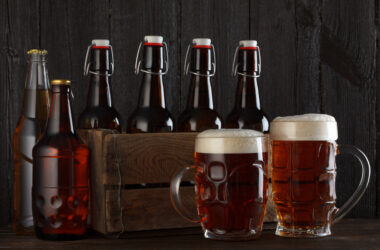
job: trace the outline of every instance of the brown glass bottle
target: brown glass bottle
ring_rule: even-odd
[[[76,134],[72,118],[70,100],[70,81],[66,80],[51,80],[52,88],[52,103],[49,114],[48,122],[45,132],[33,150],[33,186],[32,190],[33,212],[36,236],[42,239],[57,240],[70,240],[79,239],[83,237],[86,231],[88,208],[88,200],[89,190],[88,186],[89,178],[89,168],[88,164],[89,150]]]
[[[186,109],[181,114],[178,119],[177,131],[182,132],[200,132],[209,129],[218,129],[222,128],[223,122],[221,117],[214,109],[211,81],[211,77],[215,74],[215,66],[211,61],[212,48],[211,39],[205,38],[200,38],[196,39],[193,39],[191,51],[191,57],[189,66],[185,61],[185,75],[189,72],[191,76],[188,100]]]
[[[32,150],[45,129],[50,105],[50,101],[49,88],[50,88],[46,66],[47,50],[32,50],[28,51],[28,69],[25,86],[23,103],[21,115],[18,121],[13,138],[14,164],[14,208],[13,229],[15,233],[19,234],[33,232],[32,196],[31,194],[33,166],[32,163]]]
[[[164,47],[163,38],[160,36],[145,36],[144,38],[142,62],[137,65],[136,73],[143,72],[143,74],[138,101],[138,106],[129,118],[127,128],[127,133],[142,133],[147,132],[151,133],[158,132],[172,132],[174,128],[173,120],[169,112],[166,107],[162,76],[167,73],[168,65],[166,62],[166,70],[164,70],[164,61],[163,57]]]
[[[257,80],[260,75],[261,62],[257,62],[260,57],[257,42],[253,40],[249,40],[247,41],[240,41],[237,56],[238,57],[237,64],[233,66],[234,75],[238,75],[238,85],[236,91],[235,104],[233,109],[226,119],[226,128],[231,128],[252,129],[266,133],[269,132],[269,123],[266,115],[261,108]]]
[[[93,40],[86,56],[85,69],[85,75],[89,75],[89,87],[86,107],[79,117],[78,122],[78,128],[85,129],[95,129],[99,128],[116,130],[120,132],[122,131],[122,127],[120,123],[121,119],[119,114],[112,105],[110,82],[113,71],[114,65],[111,61],[112,48],[110,45],[108,40]]]

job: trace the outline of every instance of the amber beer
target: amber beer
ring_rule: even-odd
[[[247,240],[259,237],[262,229],[267,199],[268,175],[268,165],[267,138],[260,132],[251,130],[224,129],[220,130],[206,130],[197,136],[195,144],[195,164],[196,201],[201,224],[206,238],[228,240]],[[176,197],[172,198],[176,207]],[[176,186],[172,183],[172,188]],[[181,212],[181,208],[176,208]]]
[[[338,147],[335,141],[338,137],[337,124],[333,116],[319,114],[308,114],[297,116],[275,118],[271,124],[270,132],[272,153],[271,170],[272,192],[279,222],[275,233],[280,236],[293,237],[308,237],[325,236],[331,234],[330,227],[337,216],[335,183],[336,171],[335,157],[337,153]],[[363,159],[362,163],[368,161],[363,153],[350,145],[349,151],[346,147],[339,146],[339,151],[357,155]],[[339,218],[343,217],[356,203],[361,196],[356,199],[354,194],[353,202],[344,207],[340,213]],[[359,186],[358,190],[364,191],[366,187]],[[369,171],[367,178],[363,178],[369,180]]]
[[[82,238],[86,232],[87,224],[89,185],[89,167],[88,163],[89,157],[89,150],[79,137],[75,131],[71,112],[70,97],[71,91],[70,87],[71,83],[69,80],[51,80],[52,88],[52,103],[49,114],[48,122],[44,133],[39,141],[33,149],[33,175],[32,202],[34,221],[36,236],[42,239],[57,240],[72,240]]]

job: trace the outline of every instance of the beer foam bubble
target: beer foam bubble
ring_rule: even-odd
[[[295,140],[304,141],[331,140],[335,140],[338,138],[337,123],[334,117],[329,115],[323,114],[302,114],[304,115],[299,115],[282,117],[278,117],[273,120],[270,125],[270,138],[273,140]]]
[[[220,129],[218,130],[207,130],[200,133],[197,137],[195,143],[195,151],[199,153],[227,154],[250,153],[258,153],[267,152],[267,137],[261,132],[253,130],[243,129]]]

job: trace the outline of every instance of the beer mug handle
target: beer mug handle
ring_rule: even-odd
[[[359,184],[357,188],[353,194],[335,214],[333,218],[333,223],[335,223],[342,219],[359,201],[365,192],[365,191],[368,186],[370,180],[371,170],[370,164],[368,159],[364,153],[359,149],[353,146],[349,145],[338,145],[338,155],[343,154],[350,154],[356,157],[359,161],[362,169],[362,173],[361,178]]]
[[[179,214],[190,222],[198,223],[202,222],[200,220],[192,217],[190,212],[183,206],[181,198],[179,191],[181,181],[185,173],[191,170],[195,170],[198,168],[195,166],[191,166],[185,168],[181,170],[172,178],[170,186],[170,195],[172,204],[175,209]]]

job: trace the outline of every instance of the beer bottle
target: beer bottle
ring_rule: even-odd
[[[238,75],[238,85],[236,91],[235,104],[233,109],[227,118],[226,127],[229,128],[254,129],[254,130],[261,131],[265,133],[269,131],[269,123],[266,115],[261,108],[257,80],[260,76],[261,70],[261,60],[259,47],[257,45],[257,41],[253,40],[239,41],[239,46],[236,48],[233,65],[233,74],[234,76]],[[236,61],[236,56],[237,58],[237,64]]]
[[[89,175],[89,168],[88,164],[89,150],[76,133],[72,118],[70,100],[70,80],[51,80],[52,102],[45,132],[39,141],[33,149],[33,186],[32,191],[34,223],[36,235],[41,239],[60,240],[67,240],[80,239],[85,234],[87,221],[89,187],[88,189]]]
[[[78,122],[78,128],[87,129],[95,129],[97,128],[112,129],[122,132],[122,127],[120,123],[120,116],[119,114],[112,105],[110,82],[114,68],[112,47],[109,43],[109,40],[93,40],[87,51],[84,67],[84,75],[89,75],[89,87],[86,107],[79,117]]]
[[[210,39],[206,38],[199,38],[197,39],[193,39],[191,46],[191,59],[189,65],[187,62],[187,58],[190,48],[190,44],[188,47],[185,59],[184,69],[186,76],[189,72],[191,75],[189,94],[186,110],[179,116],[177,131],[186,132],[198,132],[209,129],[220,129],[223,123],[222,119],[214,109],[211,82],[211,77],[214,76],[216,70],[215,51]],[[211,54],[213,54],[214,62],[211,62]]]
[[[32,183],[32,149],[43,132],[45,128],[50,105],[49,84],[46,63],[47,51],[34,49],[27,52],[28,58],[28,69],[25,86],[23,103],[21,115],[19,118],[13,137],[14,165],[14,209],[13,228],[14,232],[21,234],[22,233],[32,232],[33,228],[32,201],[31,191]]]
[[[163,40],[163,36],[144,36],[144,44],[140,43],[136,58],[135,69],[135,73],[139,74],[140,70],[143,74],[138,101],[138,106],[128,120],[127,132],[130,133],[158,132],[172,132],[174,127],[174,122],[169,112],[166,108],[162,76],[166,74],[168,70],[168,52],[166,43]],[[141,61],[139,60],[140,48],[142,47],[143,53]],[[165,66],[163,57],[164,49],[165,47],[166,55]]]

